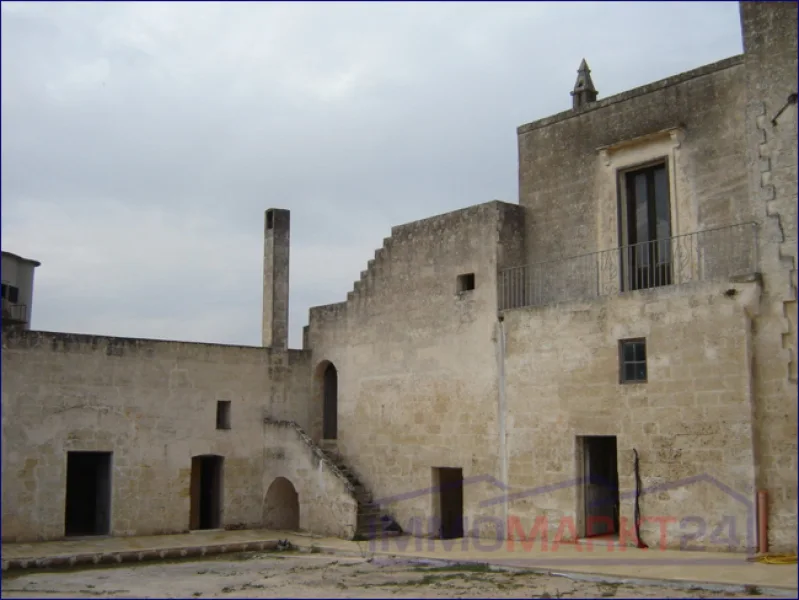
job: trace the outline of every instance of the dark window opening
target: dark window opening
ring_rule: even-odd
[[[636,339],[632,340],[624,340],[620,342],[620,383],[647,382],[646,346],[646,343],[644,339]]]
[[[1,291],[2,298],[7,300],[12,303],[18,303],[19,290],[17,287],[7,284],[2,284]]]
[[[274,223],[274,214],[271,210],[266,212],[266,226],[267,230],[269,230],[273,229]]]
[[[672,279],[671,219],[668,175],[666,163],[655,165],[624,173],[624,204],[621,208],[622,242],[622,266],[623,290],[628,291],[671,285]]]
[[[457,289],[458,293],[474,290],[475,288],[475,273],[469,273],[467,274],[463,274],[458,276],[457,281]]]
[[[217,401],[216,422],[216,428],[219,429],[226,430],[231,429],[231,401]]]

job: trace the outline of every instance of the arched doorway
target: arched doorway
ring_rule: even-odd
[[[294,531],[299,530],[299,506],[298,495],[294,486],[289,480],[283,477],[277,477],[270,485],[266,494],[264,512],[264,527],[269,529]]]
[[[331,363],[327,363],[323,375],[323,439],[328,440],[337,440],[338,384],[337,368]]]

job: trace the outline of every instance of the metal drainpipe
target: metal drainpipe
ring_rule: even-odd
[[[505,376],[505,340],[504,317],[500,314],[498,318],[499,356],[498,373],[499,377],[498,388],[498,412],[499,436],[500,477],[503,485],[507,486],[508,482],[507,434],[506,429]],[[503,496],[503,519],[505,531],[506,539],[511,532],[507,531],[508,525],[508,495],[506,490]]]

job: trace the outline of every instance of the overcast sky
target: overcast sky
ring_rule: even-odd
[[[516,126],[567,109],[580,59],[587,58],[600,98],[742,52],[737,2],[545,3],[25,3],[2,1],[2,249],[42,261],[36,273],[33,329],[252,345],[260,345],[264,210],[273,206],[292,210],[291,285],[291,346],[299,348],[309,306],[342,301],[392,226],[494,199],[517,202]]]

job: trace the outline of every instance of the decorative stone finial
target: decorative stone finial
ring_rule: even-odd
[[[573,100],[573,109],[577,110],[597,100],[598,93],[595,87],[590,74],[590,70],[585,59],[583,59],[580,64],[578,71],[578,76],[573,90],[571,93]]]

